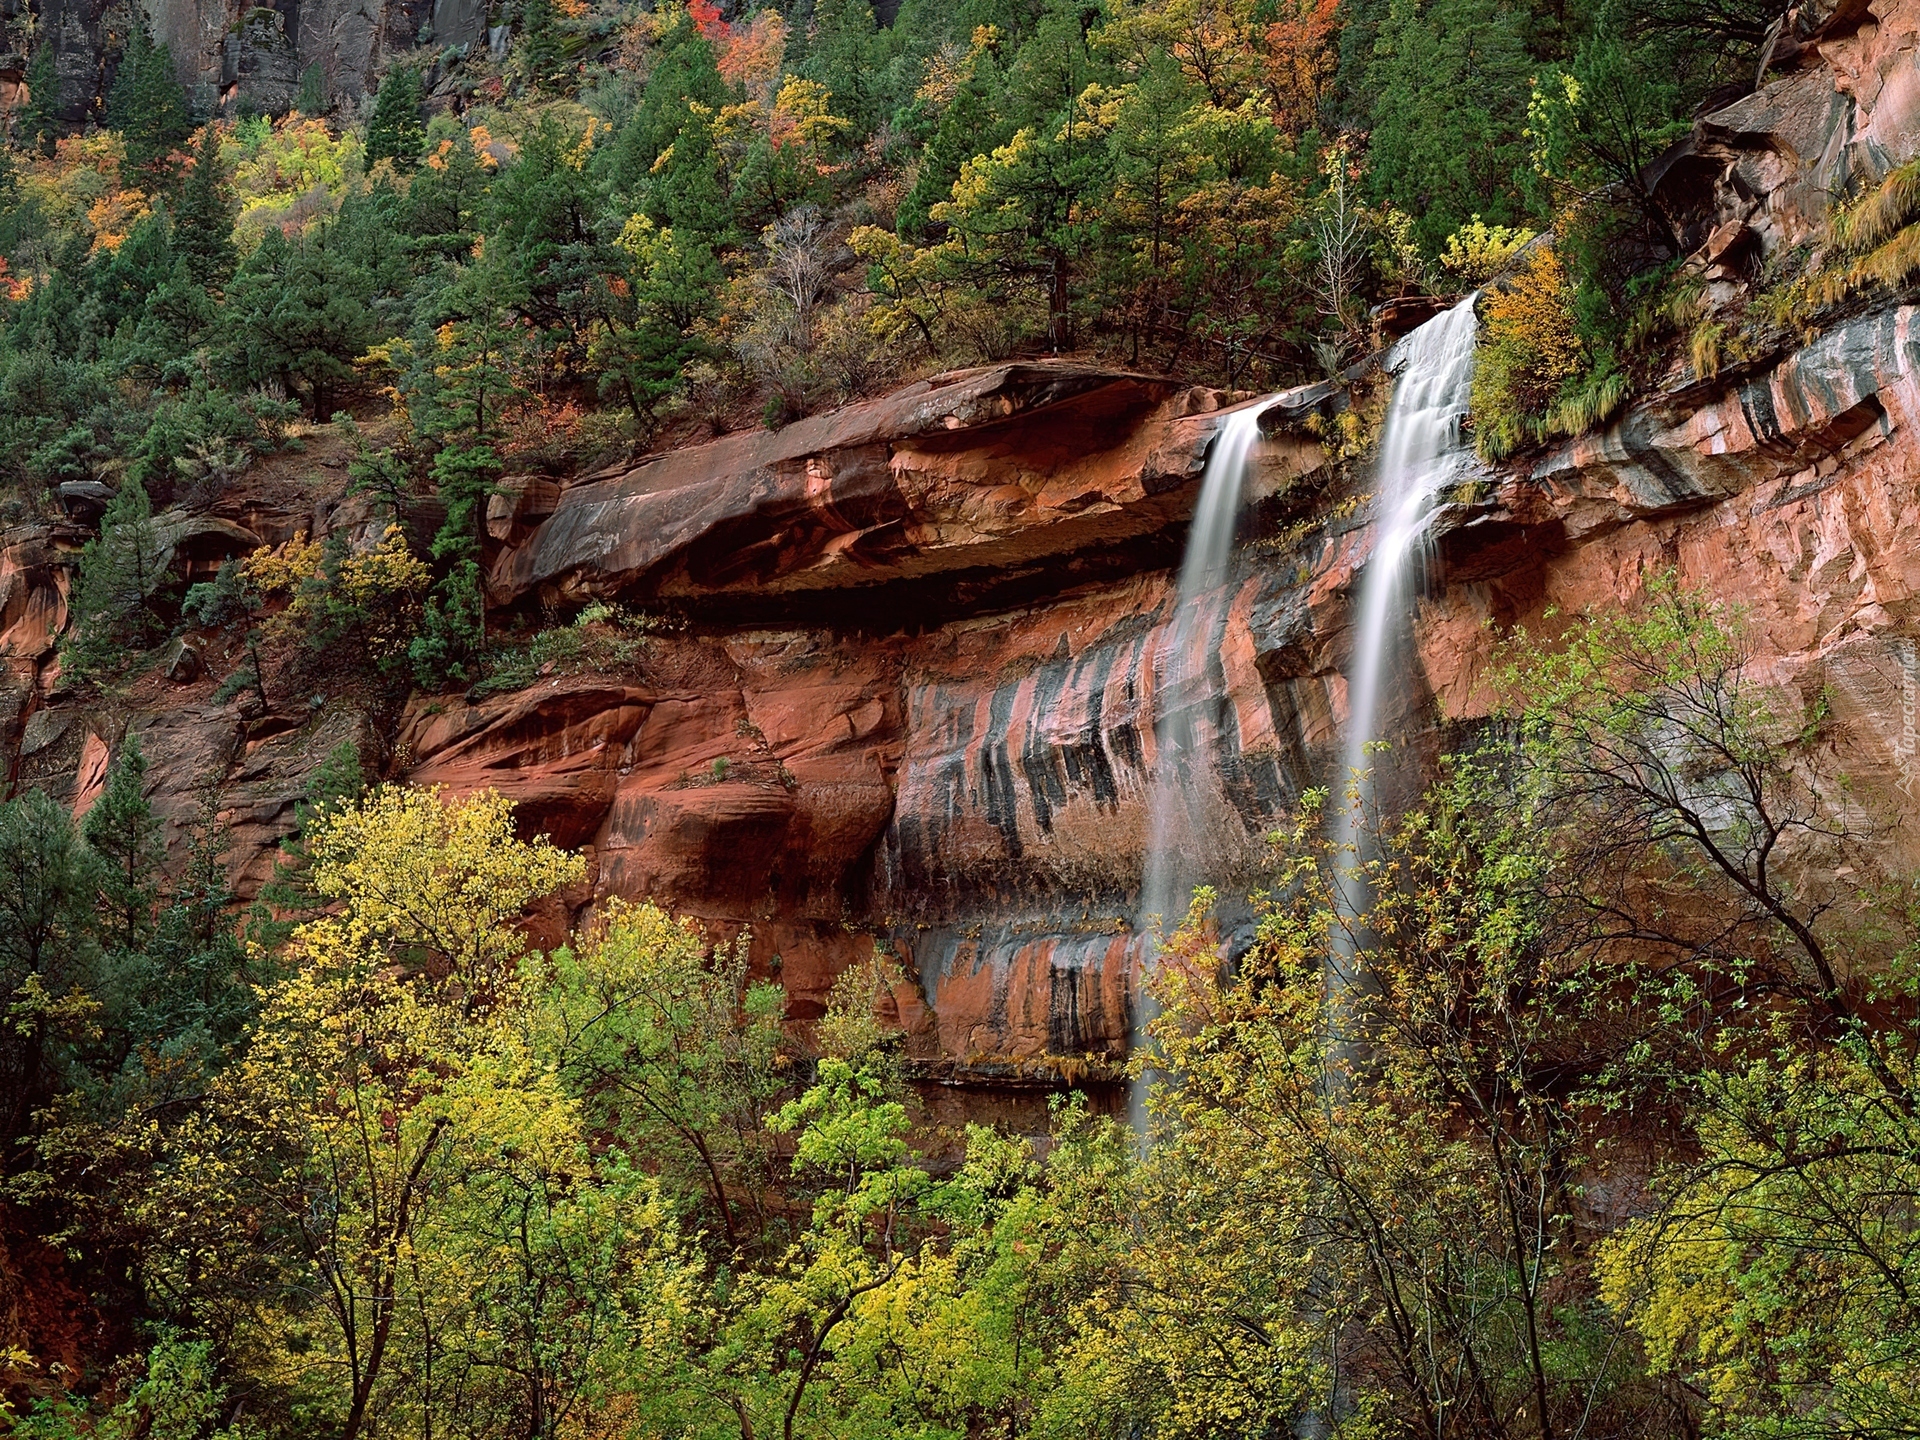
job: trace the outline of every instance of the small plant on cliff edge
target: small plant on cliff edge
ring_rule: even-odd
[[[1484,337],[1477,354],[1472,391],[1472,411],[1481,454],[1500,459],[1547,434],[1549,412],[1566,382],[1578,372],[1584,353],[1572,310],[1572,290],[1556,250],[1544,247],[1537,251],[1510,284],[1492,293],[1484,303]]]

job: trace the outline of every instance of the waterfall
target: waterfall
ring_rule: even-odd
[[[1376,739],[1381,682],[1409,620],[1410,560],[1423,548],[1433,501],[1468,458],[1460,424],[1469,409],[1476,333],[1475,296],[1471,296],[1403,338],[1390,362],[1401,373],[1386,420],[1377,470],[1373,548],[1364,568],[1354,624],[1355,641],[1348,681],[1348,714],[1343,761],[1336,788],[1338,838],[1353,849],[1353,863],[1358,863],[1363,836],[1362,811],[1373,800],[1369,747]],[[1346,935],[1333,956],[1328,981],[1333,1003],[1354,984],[1352,938]],[[1367,896],[1356,892],[1357,880],[1342,886],[1342,918],[1349,921],[1366,910]]]
[[[1164,662],[1150,698],[1155,714],[1155,750],[1149,790],[1149,832],[1141,895],[1139,1012],[1134,1025],[1136,1043],[1151,1012],[1144,981],[1158,947],[1150,927],[1155,916],[1171,929],[1184,917],[1193,887],[1209,877],[1209,859],[1220,851],[1217,808],[1209,803],[1224,692],[1214,684],[1214,659],[1208,638],[1213,608],[1202,602],[1228,580],[1242,491],[1249,460],[1260,438],[1259,417],[1268,402],[1259,400],[1226,415],[1209,454],[1174,597],[1171,629],[1162,651]],[[1145,1077],[1134,1084],[1129,1106],[1137,1133],[1144,1130]]]

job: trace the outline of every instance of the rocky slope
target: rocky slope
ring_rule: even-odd
[[[313,764],[343,737],[359,737],[396,777],[463,790],[492,785],[519,801],[522,825],[590,853],[592,882],[545,919],[578,918],[606,895],[651,896],[728,934],[750,926],[755,967],[786,984],[797,1021],[819,1014],[833,976],[878,945],[901,963],[894,1001],[927,1080],[951,1083],[973,1115],[1125,1052],[1155,729],[1167,716],[1219,736],[1221,761],[1190,787],[1216,847],[1205,867],[1231,898],[1257,874],[1263,830],[1336,762],[1355,582],[1368,557],[1364,470],[1330,462],[1316,435],[1346,396],[1329,385],[1287,395],[1269,410],[1236,572],[1205,604],[1212,686],[1193,694],[1169,685],[1170,581],[1208,450],[1232,397],[1067,363],[1012,365],[944,377],[777,432],[742,434],[566,484],[522,478],[492,504],[490,591],[503,616],[565,618],[595,598],[678,619],[615,673],[552,673],[511,695],[415,697],[399,717],[371,716],[344,695],[316,692],[276,715],[246,721],[189,657],[118,708],[63,697],[48,666],[78,531],[36,527],[0,538],[0,637],[11,673],[5,741],[14,785],[41,784],[83,808],[127,727],[143,735],[157,810],[177,825],[217,783],[242,894],[258,892]],[[1684,374],[1601,433],[1485,475],[1443,511],[1391,722],[1421,754],[1450,722],[1482,714],[1490,630],[1562,610],[1621,604],[1667,567],[1749,608],[1768,677],[1805,694],[1830,693],[1857,789],[1873,803],[1903,804],[1920,772],[1913,727],[1920,584],[1920,310],[1889,301],[1716,382]],[[1920,138],[1920,4],[1886,2],[1795,13],[1775,57],[1788,68],[1754,96],[1703,120],[1660,181],[1701,248],[1693,263],[1737,306],[1770,260],[1818,233],[1816,196],[1911,157]],[[178,528],[178,563],[205,573],[224,555],[308,529],[366,525],[365,512],[292,494]],[[1892,842],[1920,852],[1912,826]]]

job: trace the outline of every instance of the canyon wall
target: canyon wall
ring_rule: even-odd
[[[178,77],[202,112],[220,104],[278,116],[293,107],[306,71],[316,66],[328,101],[350,108],[376,88],[379,76],[395,57],[429,45],[438,56],[426,76],[429,88],[475,47],[487,46],[490,12],[496,25],[510,22],[511,6],[480,0],[117,0],[0,0],[0,114],[24,101],[29,56],[41,42],[54,46],[55,114],[69,126],[97,120],[138,8],[156,42],[168,46]]]
[[[414,696],[399,715],[372,713],[348,685],[320,685],[261,716],[212,698],[232,637],[201,636],[123,699],[107,705],[63,693],[52,658],[78,529],[34,525],[0,538],[0,646],[9,665],[2,741],[15,785],[40,785],[83,809],[128,729],[143,737],[153,802],[176,836],[210,783],[234,835],[230,861],[242,895],[258,894],[317,760],[350,737],[398,779],[509,794],[525,828],[587,852],[591,881],[539,918],[547,935],[609,896],[651,897],[728,935],[750,928],[754,969],[785,984],[796,1022],[820,1015],[834,975],[879,948],[900,962],[893,1003],[923,1080],[973,1116],[1119,1062],[1130,1032],[1148,790],[1160,734],[1217,737],[1217,761],[1188,776],[1195,826],[1210,839],[1195,875],[1221,885],[1229,942],[1260,872],[1264,834],[1307,786],[1335,782],[1355,584],[1368,559],[1366,467],[1330,459],[1320,440],[1348,393],[1329,384],[1283,395],[1267,409],[1234,574],[1203,602],[1210,684],[1170,685],[1171,582],[1211,441],[1238,397],[1067,362],[1007,365],[942,377],[772,433],[741,434],[572,481],[519,477],[491,503],[489,589],[502,623],[559,624],[597,600],[661,619],[628,663],[591,672],[558,665],[516,693]],[[1865,804],[1901,818],[1920,771],[1913,726],[1920,587],[1920,309],[1887,298],[1714,379],[1679,368],[1603,432],[1477,475],[1445,504],[1383,727],[1419,758],[1484,710],[1493,625],[1538,624],[1550,612],[1625,605],[1667,569],[1745,607],[1759,642],[1758,671],[1784,695],[1829,696],[1844,764]],[[1810,195],[1910,158],[1916,147],[1918,5],[1888,3],[1798,15],[1767,87],[1701,122],[1661,181],[1701,247],[1691,262],[1735,311],[1779,257],[1818,233]],[[306,530],[371,529],[364,507],[297,486],[251,497],[168,531],[181,567],[206,574],[226,556]],[[1889,832],[1903,860],[1920,862],[1920,830]]]

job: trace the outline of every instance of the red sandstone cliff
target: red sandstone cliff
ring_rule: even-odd
[[[84,805],[125,727],[143,735],[158,812],[184,821],[203,781],[219,783],[243,895],[264,882],[310,767],[343,737],[358,736],[403,779],[510,794],[525,826],[590,852],[592,885],[566,902],[576,914],[604,895],[650,896],[727,932],[751,926],[755,967],[784,981],[797,1020],[818,1014],[833,975],[879,943],[903,963],[898,1009],[930,1074],[1000,1086],[1124,1049],[1155,724],[1171,713],[1220,736],[1224,761],[1191,787],[1217,847],[1208,864],[1229,894],[1256,869],[1262,830],[1336,761],[1354,580],[1370,545],[1364,510],[1338,504],[1366,475],[1328,462],[1306,418],[1340,400],[1329,386],[1289,396],[1271,414],[1235,578],[1205,602],[1214,687],[1186,694],[1165,686],[1172,567],[1225,400],[1159,379],[1035,363],[951,375],[772,434],[742,434],[566,484],[518,480],[492,506],[491,596],[505,612],[562,614],[595,596],[684,617],[618,674],[554,674],[513,695],[416,697],[394,718],[323,690],[251,724],[194,678],[116,710],[76,702],[48,686],[73,537],[37,528],[0,538],[0,637],[11,675],[4,734],[15,784],[40,784]],[[1857,787],[1877,797],[1908,793],[1920,771],[1908,725],[1920,596],[1920,310],[1888,302],[1717,382],[1683,373],[1605,432],[1485,476],[1476,498],[1446,508],[1391,721],[1422,747],[1446,718],[1479,714],[1489,630],[1569,608],[1621,604],[1666,567],[1748,606],[1773,680],[1833,697]],[[1731,110],[1706,118],[1661,181],[1703,246],[1697,263],[1735,305],[1769,256],[1817,231],[1816,192],[1877,175],[1920,150],[1920,3],[1802,6],[1776,54],[1785,71]],[[191,564],[293,531],[365,523],[360,511],[281,500],[181,537]]]

